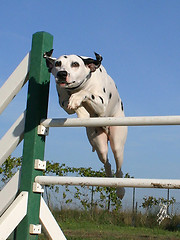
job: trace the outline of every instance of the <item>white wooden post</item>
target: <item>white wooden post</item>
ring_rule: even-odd
[[[0,192],[0,217],[2,214],[9,206],[13,201],[15,198],[18,192],[19,184],[19,171],[17,171],[17,172],[11,179],[4,187]]]
[[[3,111],[12,100],[17,94],[28,80],[29,62],[29,58],[30,54],[28,53],[22,61],[15,70],[6,81],[4,84],[0,89],[0,115]]]
[[[6,240],[8,237],[13,231],[21,221],[27,213],[28,194],[28,192],[21,192],[14,202],[12,204],[6,211],[2,216],[0,219],[0,240]]]
[[[60,228],[53,216],[45,202],[43,198],[41,196],[40,209],[40,220],[45,230],[47,235],[48,235],[50,239],[55,240],[66,240],[66,238]]]
[[[0,166],[2,165],[7,158],[15,149],[21,141],[23,139],[24,133],[25,116],[25,112],[20,115],[20,116],[16,121],[6,133],[0,140]]]

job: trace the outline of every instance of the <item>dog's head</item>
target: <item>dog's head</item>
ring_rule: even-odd
[[[96,59],[88,58],[83,57],[75,55],[64,55],[60,57],[57,59],[52,57],[53,49],[48,52],[45,52],[43,56],[46,60],[46,64],[48,68],[49,72],[51,72],[54,76],[57,84],[64,88],[75,88],[81,85],[86,79],[90,77],[91,73],[96,71],[96,69],[100,67],[102,59],[102,58],[99,54],[95,53]]]

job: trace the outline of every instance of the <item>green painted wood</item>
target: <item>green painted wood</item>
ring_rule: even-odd
[[[18,227],[15,236],[15,240],[33,240],[38,239],[38,235],[29,235],[29,224],[39,224],[39,216],[40,200],[41,194],[37,193],[33,193],[32,189],[33,185],[34,179],[37,175],[42,175],[42,171],[36,170],[34,168],[34,160],[37,159],[44,160],[45,136],[37,136],[37,128],[42,118],[47,118],[48,99],[49,91],[49,87],[50,75],[48,71],[46,66],[45,59],[43,59],[43,53],[52,49],[53,40],[53,36],[48,33],[44,32],[38,32],[33,35],[32,44],[31,54],[30,59],[30,66],[29,81],[27,103],[27,107],[25,127],[24,137],[23,156],[21,175],[20,191],[28,191],[29,193],[27,214]]]

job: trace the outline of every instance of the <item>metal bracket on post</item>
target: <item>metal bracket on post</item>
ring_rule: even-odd
[[[49,135],[49,128],[47,127],[42,126],[44,125],[38,125],[38,135],[43,135],[45,136]]]
[[[38,225],[30,224],[29,231],[30,234],[33,234],[37,235],[41,234],[41,225],[40,224]]]
[[[33,192],[38,193],[43,193],[44,191],[43,187],[38,183],[34,182],[33,185]]]
[[[46,169],[46,161],[42,161],[39,159],[35,159],[34,168],[37,170],[45,171]]]

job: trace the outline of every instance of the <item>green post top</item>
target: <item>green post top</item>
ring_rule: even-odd
[[[34,193],[32,190],[34,180],[37,175],[42,175],[42,171],[34,169],[34,163],[36,159],[44,160],[45,136],[38,136],[37,129],[41,119],[47,118],[49,90],[50,75],[46,66],[45,60],[43,57],[43,53],[52,49],[53,41],[53,36],[46,32],[38,32],[33,34],[32,43],[30,58],[30,64],[29,81],[27,101],[26,118],[25,125],[24,138],[23,155],[23,159],[21,171],[20,191],[29,191],[27,214],[18,227],[15,236],[15,240],[33,240],[38,239],[38,235],[29,235],[29,224],[39,224],[39,215],[40,201],[41,193]]]

